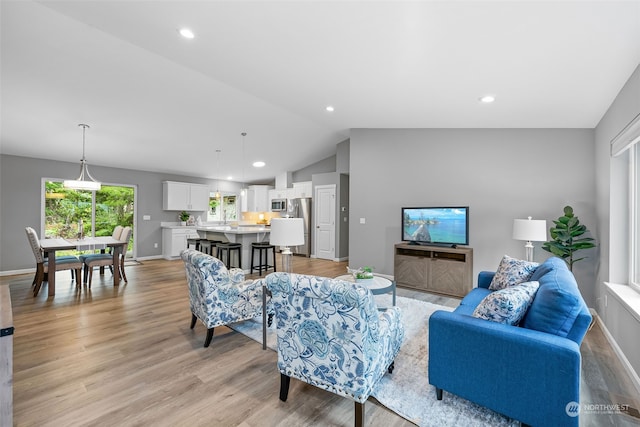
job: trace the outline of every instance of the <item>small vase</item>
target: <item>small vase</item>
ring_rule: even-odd
[[[181,226],[186,226],[187,224],[187,222],[185,221],[181,221]]]

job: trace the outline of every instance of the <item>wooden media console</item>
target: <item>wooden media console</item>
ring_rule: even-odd
[[[406,243],[397,243],[394,248],[394,274],[397,286],[403,287],[455,297],[464,297],[473,287],[473,249],[468,247],[451,248],[445,247],[414,245]]]

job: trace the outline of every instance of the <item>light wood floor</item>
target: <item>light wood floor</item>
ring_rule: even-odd
[[[113,288],[110,273],[94,276],[92,288],[75,289],[68,272],[58,272],[55,298],[47,298],[46,286],[35,299],[30,291],[32,274],[0,277],[0,285],[10,285],[14,316],[14,424],[18,426],[64,426],[87,425],[123,426],[349,426],[353,424],[353,402],[295,380],[291,384],[288,402],[278,401],[279,375],[276,367],[277,355],[272,350],[263,351],[260,344],[225,327],[217,328],[210,348],[203,348],[205,329],[199,322],[194,330],[189,330],[190,316],[184,269],[181,261],[154,260],[127,267],[128,282]],[[597,325],[588,334],[582,346],[583,366],[588,367],[589,377],[583,379],[582,401],[600,404],[630,404],[630,414],[581,416],[583,426],[634,425],[639,422],[637,394]],[[294,256],[293,271],[332,277],[345,273],[346,264]],[[410,426],[414,425],[380,405],[372,398],[366,404],[366,421],[368,426]],[[400,289],[398,294],[456,307],[458,300]]]

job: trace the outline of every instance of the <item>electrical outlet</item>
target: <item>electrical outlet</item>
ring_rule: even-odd
[[[144,219],[146,221],[151,220],[151,216],[149,215],[143,215],[143,221]]]
[[[360,218],[359,220],[360,224],[366,224],[366,218]]]
[[[154,243],[154,248],[158,248],[158,243]]]

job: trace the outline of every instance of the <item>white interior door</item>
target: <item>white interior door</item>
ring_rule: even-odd
[[[335,260],[335,233],[336,185],[320,185],[315,187],[315,194],[314,196],[316,225],[315,234],[315,253],[317,258]]]

